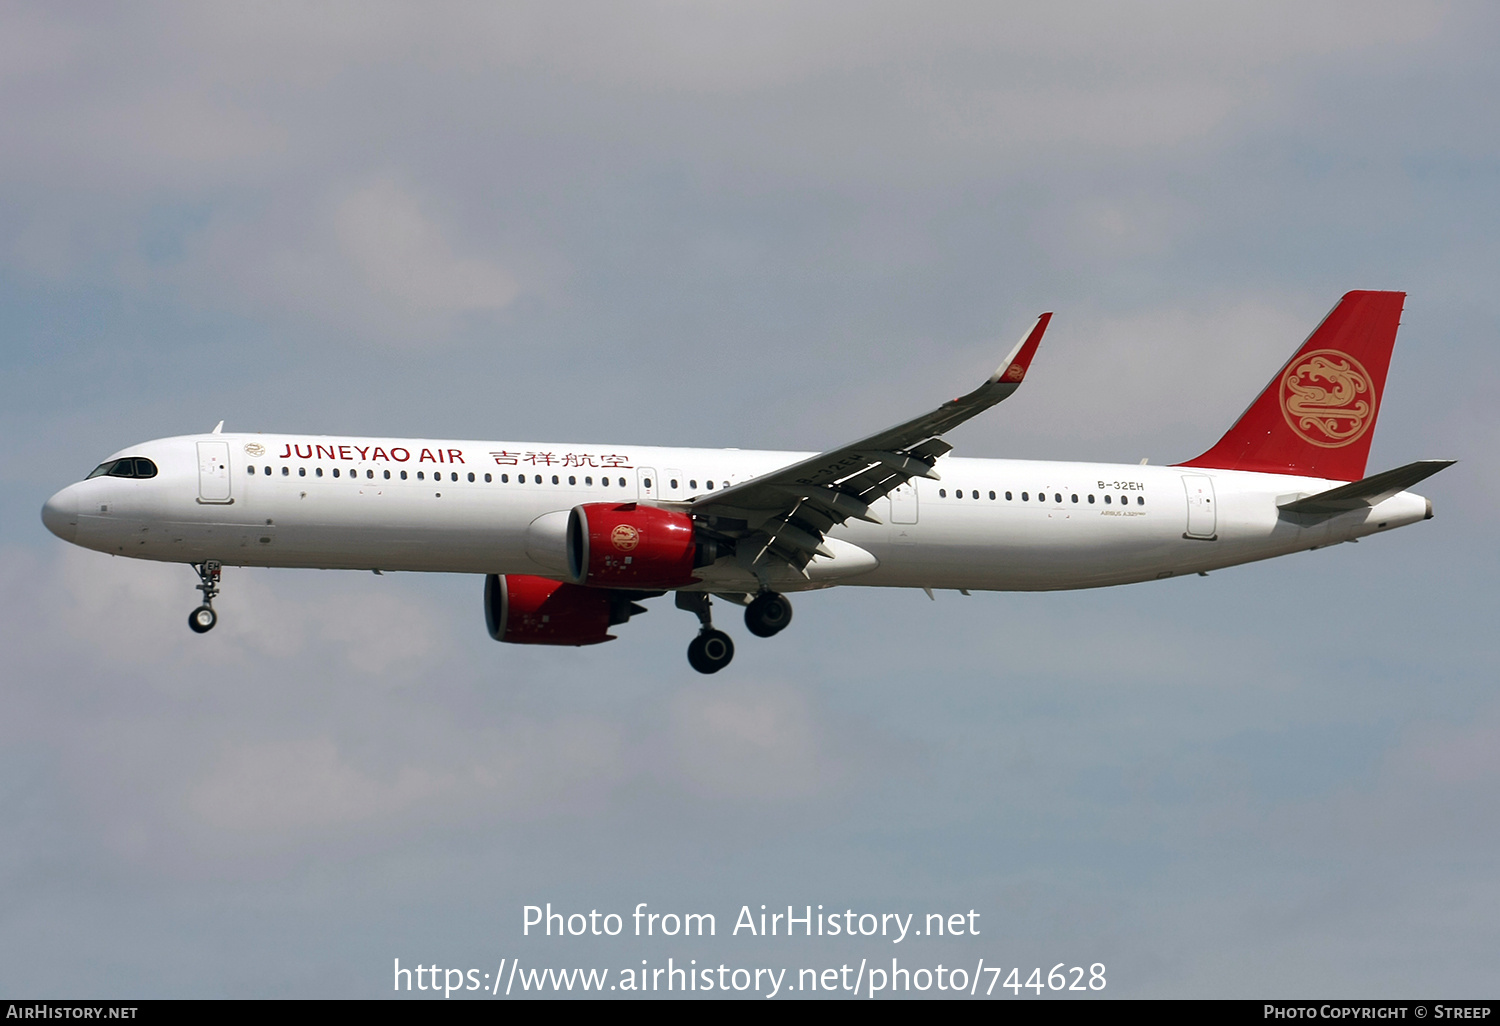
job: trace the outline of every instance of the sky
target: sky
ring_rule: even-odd
[[[6,4],[0,14],[0,809],[0,997],[380,997],[392,994],[394,962],[463,968],[699,964],[801,968],[869,964],[1107,967],[1106,997],[1493,995],[1500,934],[1500,721],[1492,508],[1499,498],[1500,14],[1488,3],[1294,3],[1022,3]],[[905,419],[978,382],[1042,310],[1057,312],[1022,391],[948,437],[961,456],[1175,463],[1208,448],[1345,290],[1408,292],[1370,470],[1430,457],[1461,461],[1421,486],[1437,518],[1365,542],[1179,580],[1076,593],[938,595],[846,587],[796,598],[796,623],[769,642],[728,621],[740,650],[731,668],[702,678],[682,658],[696,621],[659,599],[610,644],[577,650],[497,645],[484,632],[478,577],[228,569],[213,634],[186,630],[195,579],[185,567],[118,560],[64,545],[39,523],[44,499],[125,445],[225,424],[231,430],[824,449]],[[742,905],[882,913],[980,912],[978,936],[911,939],[730,935]],[[713,912],[718,934],[706,939],[522,935],[525,905],[575,912]]]

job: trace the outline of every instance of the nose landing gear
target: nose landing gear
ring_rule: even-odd
[[[734,644],[729,635],[713,627],[711,616],[711,600],[709,594],[678,591],[676,595],[676,603],[679,608],[695,613],[700,621],[700,632],[688,647],[688,661],[693,668],[703,674],[716,673],[730,663],[734,654]]]
[[[212,606],[213,599],[219,592],[219,581],[221,577],[222,565],[217,559],[191,565],[201,580],[197,588],[203,595],[203,604],[192,611],[188,619],[189,628],[199,634],[205,633],[213,628],[217,622],[217,615]]]

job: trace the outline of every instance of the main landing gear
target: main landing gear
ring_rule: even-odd
[[[703,674],[716,673],[730,663],[734,654],[734,644],[729,635],[713,627],[711,615],[711,597],[706,593],[677,591],[676,603],[679,608],[695,613],[700,621],[700,632],[688,647],[688,661],[693,668]]]
[[[710,628],[702,631],[688,646],[688,659],[691,666],[700,673],[711,675],[729,664],[733,657],[734,651],[733,641],[727,633]]]
[[[711,596],[705,593],[677,591],[676,606],[698,616],[701,625],[699,634],[688,647],[688,661],[696,671],[706,674],[715,673],[727,666],[734,656],[734,644],[729,635],[714,628],[711,615]],[[747,630],[759,637],[770,637],[780,632],[792,621],[792,606],[785,596],[772,591],[764,591],[746,604],[745,619]]]
[[[758,595],[748,605],[745,610],[745,620],[747,628],[751,633],[759,637],[768,638],[780,632],[792,621],[792,607],[786,597],[773,591],[765,591]]]
[[[206,633],[217,624],[217,616],[212,606],[213,599],[219,592],[219,585],[222,569],[222,564],[214,559],[191,565],[200,578],[200,583],[196,588],[203,593],[203,604],[192,611],[188,619],[189,628],[199,634]]]

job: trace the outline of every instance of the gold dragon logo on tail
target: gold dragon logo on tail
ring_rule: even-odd
[[[1364,434],[1373,423],[1376,399],[1372,379],[1360,363],[1348,354],[1336,350],[1324,349],[1306,354],[1297,360],[1281,380],[1280,402],[1285,419],[1298,436],[1312,445],[1327,448],[1338,448],[1352,443]]]

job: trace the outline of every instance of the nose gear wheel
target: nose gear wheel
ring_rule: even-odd
[[[200,578],[200,584],[196,587],[203,594],[203,604],[192,611],[188,619],[188,626],[196,633],[203,634],[212,629],[217,623],[217,615],[212,606],[214,597],[219,593],[219,583],[222,571],[222,564],[216,560],[207,560],[201,563],[191,565]]]

